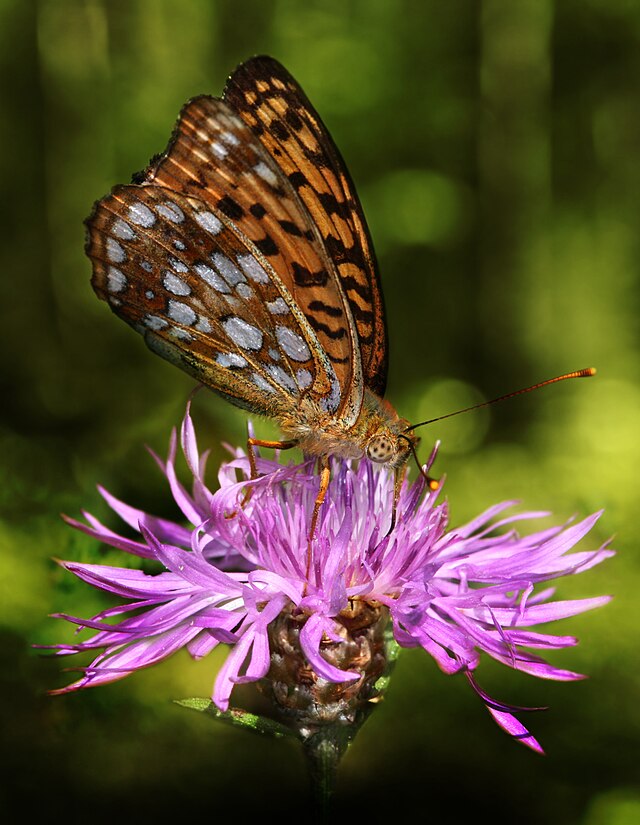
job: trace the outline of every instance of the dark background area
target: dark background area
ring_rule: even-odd
[[[367,215],[382,271],[391,343],[389,400],[410,421],[430,418],[571,369],[595,365],[599,376],[587,382],[570,382],[423,430],[423,458],[432,440],[443,440],[435,471],[444,475],[454,526],[503,499],[519,499],[527,509],[552,510],[555,523],[605,507],[605,514],[583,546],[593,548],[615,534],[616,559],[559,585],[560,598],[616,594],[610,606],[562,623],[559,632],[579,635],[582,644],[552,659],[591,678],[573,685],[540,681],[485,662],[477,673],[484,688],[500,699],[552,709],[527,720],[548,751],[543,759],[515,744],[496,728],[462,677],[445,677],[423,651],[404,651],[385,701],[363,728],[341,767],[336,815],[351,818],[417,813],[426,821],[453,822],[490,817],[497,822],[629,825],[640,821],[637,514],[640,404],[638,338],[640,187],[640,5],[622,0],[348,0],[344,2],[148,0],[0,0],[0,311],[2,402],[0,425],[0,657],[2,751],[0,813],[52,822],[131,822],[169,816],[217,818],[230,803],[241,822],[260,814],[308,821],[307,779],[295,745],[224,728],[171,703],[173,698],[208,694],[224,650],[195,665],[186,654],[112,685],[65,697],[48,697],[45,690],[67,683],[63,662],[40,656],[30,646],[69,639],[69,628],[47,615],[60,610],[88,617],[107,602],[60,570],[51,558],[121,562],[60,522],[60,511],[77,517],[83,507],[118,527],[94,489],[98,483],[135,506],[175,518],[167,490],[143,444],[164,453],[171,428],[179,422],[193,381],[147,351],[140,339],[97,301],[90,287],[82,223],[94,201],[164,148],[182,103],[198,93],[219,94],[234,65],[256,53],[274,55],[298,79],[325,121],[349,166]],[[213,469],[224,455],[220,442],[242,443],[247,416],[202,392],[193,411],[202,446],[211,446]],[[276,432],[266,422],[257,422],[258,433]]]

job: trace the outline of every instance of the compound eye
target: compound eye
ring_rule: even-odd
[[[367,445],[366,449],[367,457],[371,460],[378,463],[384,463],[389,461],[394,452],[392,442],[385,436],[378,436],[371,439]]]

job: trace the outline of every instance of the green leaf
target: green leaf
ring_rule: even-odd
[[[236,727],[247,729],[259,734],[280,738],[291,737],[298,739],[296,732],[288,727],[273,720],[235,708],[229,710],[225,712],[220,711],[211,700],[201,697],[179,699],[174,702],[183,707],[205,713],[209,717],[217,721]]]

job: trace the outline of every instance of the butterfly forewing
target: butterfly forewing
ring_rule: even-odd
[[[88,253],[94,262],[93,286],[99,296],[108,301],[114,311],[143,334],[149,346],[240,406],[265,415],[279,417],[292,410],[304,393],[314,394],[328,412],[335,413],[340,400],[334,371],[306,320],[269,265],[251,243],[234,229],[233,224],[198,201],[159,186],[117,186],[112,194],[98,203],[89,221]]]
[[[230,78],[225,89],[224,98],[251,128],[292,184],[321,234],[325,251],[337,273],[351,310],[356,326],[366,386],[382,397],[386,386],[388,346],[381,285],[369,232],[355,188],[339,152],[321,119],[296,81],[277,61],[268,57],[256,57],[239,66]],[[319,308],[317,317],[323,317]]]

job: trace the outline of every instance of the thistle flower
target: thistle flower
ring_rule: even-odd
[[[348,724],[363,705],[378,696],[376,683],[386,664],[385,628],[390,627],[400,647],[423,647],[446,674],[464,673],[500,727],[539,753],[542,748],[518,718],[518,708],[495,701],[480,689],[473,675],[483,652],[512,668],[543,678],[568,681],[583,678],[580,674],[551,665],[530,650],[555,650],[577,644],[574,637],[530,630],[537,625],[572,616],[606,603],[609,597],[553,601],[554,589],[538,587],[553,578],[585,571],[613,554],[606,546],[594,551],[569,552],[592,528],[600,515],[520,536],[514,529],[515,522],[549,515],[541,512],[505,513],[515,502],[498,503],[464,526],[449,529],[447,502],[438,502],[440,491],[430,491],[422,477],[401,487],[395,526],[390,531],[394,493],[393,474],[368,462],[333,462],[332,478],[311,545],[307,537],[319,481],[311,462],[283,467],[277,459],[257,458],[260,477],[251,481],[248,457],[239,448],[219,470],[219,489],[213,493],[204,482],[207,453],[200,454],[188,407],[179,440],[193,481],[189,492],[176,475],[177,433],[173,431],[167,461],[155,457],[189,526],[151,516],[100,490],[109,505],[122,520],[140,534],[138,539],[122,537],[85,512],[86,524],[67,518],[71,525],[127,553],[159,562],[163,571],[151,575],[131,568],[66,561],[60,564],[88,584],[127,600],[89,619],[57,614],[81,628],[96,631],[87,640],[53,646],[59,655],[101,651],[76,682],[53,693],[62,693],[114,681],[158,662],[184,647],[198,660],[224,642],[230,651],[217,677],[212,698],[219,710],[226,711],[235,684],[257,681],[286,718],[308,728],[330,722]],[[248,484],[252,496],[239,507]]]

